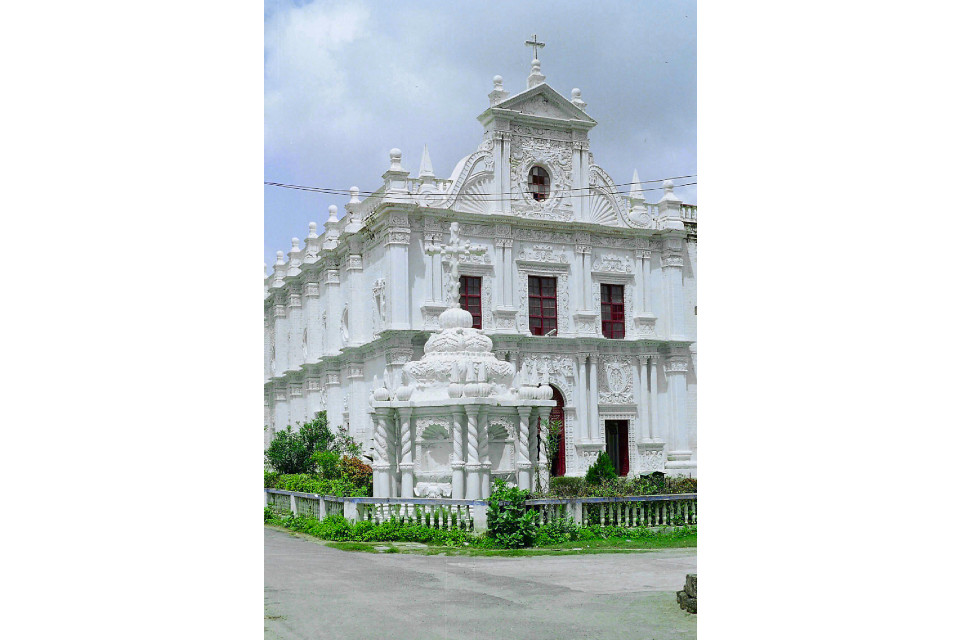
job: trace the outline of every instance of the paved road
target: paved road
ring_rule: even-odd
[[[696,616],[679,610],[674,593],[683,586],[685,574],[696,571],[696,550],[681,549],[632,554],[527,557],[523,558],[451,557],[343,552],[291,533],[265,528],[265,638],[288,640],[340,639],[375,640],[503,639],[532,640],[612,639],[621,640],[666,640],[696,638]]]

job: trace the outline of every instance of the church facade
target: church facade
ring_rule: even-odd
[[[478,118],[484,130],[478,148],[458,162],[449,179],[436,178],[425,148],[417,177],[406,171],[400,150],[392,150],[381,188],[361,200],[355,187],[342,218],[333,204],[322,235],[312,222],[303,247],[297,238],[265,278],[264,323],[264,404],[265,446],[279,429],[311,419],[324,409],[332,426],[344,425],[367,447],[374,448],[375,416],[369,398],[380,385],[399,387],[404,365],[422,358],[428,337],[440,329],[439,315],[456,302],[473,317],[473,326],[492,340],[494,356],[548,380],[556,405],[550,417],[562,422],[560,446],[552,462],[553,475],[583,475],[601,451],[607,450],[621,476],[663,471],[672,475],[696,475],[696,309],[697,207],[683,204],[666,180],[658,198],[647,201],[635,172],[628,192],[593,161],[588,134],[595,125],[577,88],[569,100],[548,85],[535,59],[525,90],[511,97],[497,75],[487,108]],[[460,288],[447,286],[451,267],[441,249],[453,222],[470,248],[453,268]],[[433,436],[418,430],[411,445],[419,453]],[[510,460],[492,473],[509,480]]]

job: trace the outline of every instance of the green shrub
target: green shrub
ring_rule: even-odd
[[[371,495],[370,486],[357,486],[342,477],[331,480],[322,478],[313,474],[277,474],[272,481],[272,486],[266,488],[273,488],[281,490],[337,496],[362,497]]]
[[[264,488],[276,488],[276,483],[278,478],[280,474],[276,472],[273,472],[265,470],[264,473]]]
[[[589,488],[584,478],[580,477],[556,477],[550,479],[550,486],[549,495],[556,497],[583,497],[589,495]]]
[[[599,453],[599,455],[595,463],[590,466],[585,476],[585,483],[592,485],[598,485],[607,480],[615,480],[617,476],[614,465],[605,451]]]
[[[537,528],[535,536],[535,546],[544,546],[557,544],[573,540],[578,540],[578,534],[581,527],[575,523],[570,519],[559,519],[546,523]]]
[[[318,475],[322,478],[330,480],[339,479],[341,475],[338,469],[340,458],[339,454],[333,451],[327,451],[315,451],[312,456],[311,460]]]
[[[496,541],[498,545],[508,548],[517,548],[530,546],[533,542],[536,534],[534,523],[535,511],[526,509],[524,502],[529,496],[529,492],[518,488],[507,488],[503,480],[498,478],[495,482],[494,490],[491,494],[487,513],[488,535]]]

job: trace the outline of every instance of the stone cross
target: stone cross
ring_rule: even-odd
[[[537,42],[537,37],[535,33],[532,37],[532,39],[525,42],[525,46],[531,46],[534,51],[534,59],[538,59],[537,52],[538,54],[538,49],[545,47],[545,43]]]
[[[459,273],[459,266],[461,258],[470,255],[481,255],[487,252],[486,247],[471,246],[470,242],[461,240],[459,234],[459,223],[455,221],[450,224],[450,238],[447,245],[428,245],[424,251],[429,255],[441,254],[441,260],[450,264],[449,278],[444,288],[446,293],[447,301],[451,308],[459,307],[460,288]]]

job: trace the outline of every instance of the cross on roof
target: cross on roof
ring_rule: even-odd
[[[534,53],[534,59],[538,59],[537,52],[538,54],[538,49],[545,47],[545,43],[537,42],[537,36],[535,33],[532,37],[532,39],[525,42],[525,46],[529,46],[533,47]]]

